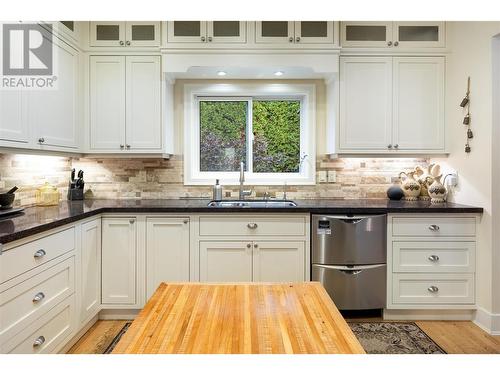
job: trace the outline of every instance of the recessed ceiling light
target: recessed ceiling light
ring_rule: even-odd
[[[281,76],[285,73],[281,71],[277,71],[273,74],[276,76]]]
[[[228,74],[224,71],[218,71],[217,74],[219,76],[225,76]]]

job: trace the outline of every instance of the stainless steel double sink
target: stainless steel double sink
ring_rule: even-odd
[[[208,203],[208,207],[221,208],[276,208],[297,207],[297,205],[294,201],[288,200],[228,200],[222,201],[211,201]]]

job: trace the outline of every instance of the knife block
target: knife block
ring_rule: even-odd
[[[84,196],[83,189],[75,188],[69,188],[68,191],[68,200],[83,200],[84,198]]]

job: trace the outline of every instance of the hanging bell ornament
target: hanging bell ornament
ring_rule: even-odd
[[[469,144],[466,144],[465,147],[465,151],[466,153],[470,153],[471,152],[471,148]]]
[[[468,139],[472,139],[473,137],[473,133],[471,129],[468,129],[467,132],[467,137]]]

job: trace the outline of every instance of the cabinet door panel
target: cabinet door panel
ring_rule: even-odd
[[[160,99],[161,93],[160,60],[160,56],[126,56],[126,140],[127,148],[136,149],[153,149],[160,150],[162,142],[161,135],[161,104]]]
[[[296,21],[295,24],[295,38],[297,43],[323,43],[330,44],[334,42],[334,23],[331,21]]]
[[[29,135],[27,117],[26,95],[21,91],[17,90],[10,91],[6,90],[0,90],[0,141],[9,141],[21,143],[29,143]]]
[[[444,150],[444,57],[402,57],[394,59],[393,125],[394,131],[393,142],[401,150]]]
[[[90,145],[92,150],[120,150],[120,145],[125,143],[125,56],[90,56],[90,109],[91,115],[90,122]]]
[[[136,302],[136,265],[137,261],[136,240],[136,223],[135,218],[103,218],[102,224],[102,304],[134,305]]]
[[[200,281],[205,282],[248,282],[252,281],[252,245],[251,241],[245,242],[222,242],[204,241],[199,243],[200,257]]]
[[[100,276],[101,272],[101,220],[99,219],[94,221],[83,224],[81,228],[82,233],[81,246],[81,296],[80,319],[79,323],[83,325],[99,311],[101,296],[101,280]]]
[[[242,21],[212,21],[207,23],[207,27],[208,41],[214,43],[246,43],[246,22]]]
[[[340,82],[340,131],[339,144],[341,150],[386,150],[391,141],[392,117],[391,111],[392,105],[392,57],[342,57],[341,61]]]
[[[90,22],[90,46],[110,46],[119,47],[124,45],[125,41],[125,22],[111,21],[103,21],[99,22]]]
[[[281,43],[285,44],[294,42],[294,21],[256,21],[256,43]]]
[[[141,46],[145,47],[148,46],[152,47],[160,45],[160,22],[139,22],[135,21],[133,22],[127,22],[126,25],[126,34],[125,32],[126,45],[132,47],[137,46]]]
[[[189,218],[148,218],[147,223],[146,247],[147,283],[147,297],[149,298],[157,288],[161,282],[185,282],[189,281],[189,261],[190,257],[189,230]]]
[[[388,42],[392,42],[392,22],[342,22],[341,27],[341,43],[342,47],[388,47]]]
[[[254,244],[253,267],[253,282],[300,282],[305,281],[305,244],[301,241],[288,242],[278,241],[273,242],[271,241],[263,242],[258,240]]]
[[[433,47],[445,47],[445,22],[398,22],[394,24],[394,41],[398,41],[400,47],[426,48]]]
[[[179,42],[190,43],[188,42],[197,43],[202,43],[206,41],[207,27],[207,21],[169,21],[167,24],[168,43],[172,43]]]
[[[54,73],[57,77],[57,87],[53,90],[31,91],[27,92],[28,96],[29,120],[30,128],[34,130],[36,141],[43,138],[43,142],[38,142],[42,145],[73,148],[77,148],[78,133],[78,95],[79,83],[78,52],[67,44],[53,37],[53,45],[57,50],[56,56],[57,60]]]

